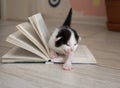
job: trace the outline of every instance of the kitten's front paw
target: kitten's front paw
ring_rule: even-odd
[[[53,59],[58,57],[59,56],[55,53],[57,52],[51,51],[49,55],[51,59],[52,58]]]
[[[67,64],[66,63],[63,65],[63,69],[66,70],[72,70],[73,68],[71,63]]]

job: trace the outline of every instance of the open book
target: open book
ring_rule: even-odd
[[[38,13],[28,18],[29,20],[29,22],[25,22],[20,24],[15,27],[19,30],[9,35],[7,39],[8,42],[14,44],[15,46],[7,53],[2,57],[2,62],[47,62],[45,63],[52,61],[50,62],[57,63],[63,62],[65,61],[65,57],[63,56],[58,56],[58,58],[52,59],[49,57],[49,53],[48,42],[50,36],[49,31],[46,26],[43,18],[41,14],[42,13]],[[74,56],[73,57],[72,63],[90,63],[95,64],[96,62],[95,58],[94,57],[87,47],[84,45],[80,45],[75,52]]]

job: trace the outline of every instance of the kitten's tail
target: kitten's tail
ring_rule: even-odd
[[[72,8],[70,8],[69,12],[63,25],[64,26],[69,26],[69,28],[71,24],[72,12]]]

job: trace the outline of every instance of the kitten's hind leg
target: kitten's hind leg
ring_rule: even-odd
[[[49,56],[51,56],[49,57],[53,59],[58,57],[57,53],[53,50],[50,50]]]

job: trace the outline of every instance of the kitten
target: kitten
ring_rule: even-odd
[[[66,56],[66,60],[63,66],[63,69],[67,70],[71,70],[72,68],[72,66],[71,59],[75,59],[73,58],[72,57],[72,56],[78,45],[78,43],[79,37],[77,33],[74,29],[70,27],[71,23],[72,9],[73,8],[71,8],[67,17],[64,23],[61,27],[55,29],[55,30],[52,34],[49,40],[48,45],[50,49],[50,54],[51,58],[56,58],[57,56],[56,52],[57,53],[60,54],[64,54]]]

